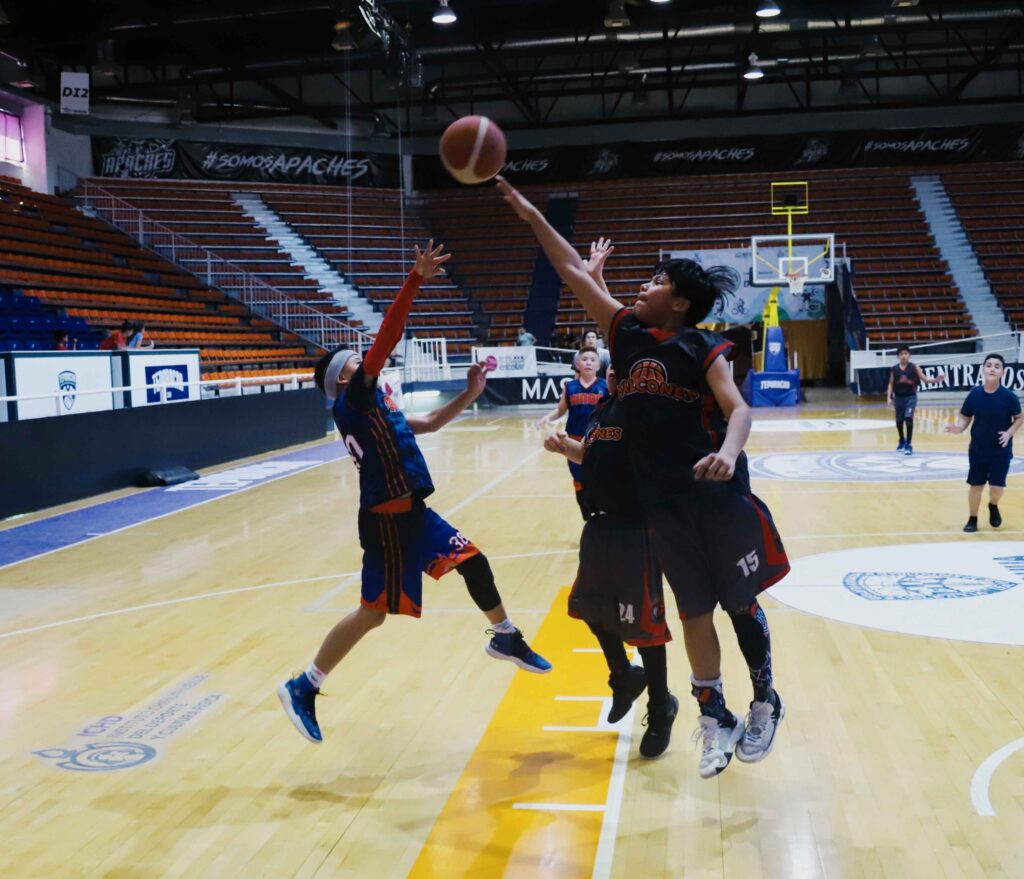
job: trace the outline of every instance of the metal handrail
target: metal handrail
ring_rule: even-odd
[[[323,349],[328,349],[341,345],[362,351],[372,345],[373,337],[339,320],[306,305],[192,240],[149,217],[140,209],[90,181],[85,179],[82,195],[76,197],[112,225],[134,238],[139,244],[242,303],[250,310]],[[198,272],[183,263],[187,261],[206,268]]]

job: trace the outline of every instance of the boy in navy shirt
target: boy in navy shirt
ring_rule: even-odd
[[[969,533],[977,532],[977,519],[983,488],[987,482],[989,489],[989,522],[992,528],[1000,527],[1002,520],[998,505],[1004,491],[1012,454],[1012,439],[1024,420],[1020,398],[1001,384],[1005,366],[1004,358],[998,354],[986,355],[982,368],[983,385],[972,389],[963,403],[956,424],[947,426],[946,432],[960,434],[971,424],[971,439],[969,447],[969,518],[962,531]]]
[[[359,539],[363,552],[361,605],[332,628],[308,669],[278,686],[277,693],[285,712],[301,735],[315,744],[323,740],[315,714],[315,699],[326,676],[368,632],[384,623],[387,614],[421,616],[422,573],[437,579],[454,569],[464,578],[471,597],[491,624],[486,652],[533,673],[547,673],[552,665],[533,651],[505,613],[488,561],[477,547],[423,502],[435,489],[414,435],[439,430],[481,394],[486,382],[486,370],[478,363],[469,368],[466,391],[430,414],[405,416],[378,385],[379,375],[400,338],[414,297],[423,281],[442,273],[442,264],[450,257],[431,242],[422,253],[417,245],[415,265],[386,315],[365,360],[355,351],[340,348],[322,357],[315,370],[315,381],[332,406],[333,417],[360,477]]]

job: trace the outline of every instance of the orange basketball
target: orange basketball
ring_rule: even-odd
[[[440,141],[440,157],[447,171],[459,182],[465,184],[478,184],[491,179],[499,172],[505,163],[507,150],[505,136],[499,127],[486,117],[473,115],[460,118],[447,127]]]

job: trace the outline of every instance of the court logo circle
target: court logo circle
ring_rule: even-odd
[[[139,743],[111,742],[89,743],[81,748],[52,748],[35,751],[32,753],[46,760],[54,760],[58,768],[76,771],[112,771],[137,767],[152,760],[156,755],[156,750],[151,746]]]
[[[891,452],[831,452],[810,451],[753,455],[748,458],[751,477],[816,482],[904,482],[966,479],[968,468],[968,456],[962,453],[923,452],[908,456]],[[1024,458],[1011,460],[1010,474],[1024,473]]]
[[[800,419],[788,418],[763,418],[752,421],[752,432],[783,433],[859,431],[892,428],[892,421],[887,419],[854,419],[804,418]]]
[[[791,573],[770,591],[771,597],[792,608],[840,622],[905,634],[989,643],[1024,645],[1024,627],[1019,623],[1024,613],[1024,556],[1020,542],[1000,541],[971,543],[955,542],[865,547],[835,551],[793,560]]]

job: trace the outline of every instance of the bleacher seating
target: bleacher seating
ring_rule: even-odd
[[[977,334],[914,199],[907,171],[880,170],[866,173],[862,170],[817,172],[798,175],[810,182],[811,214],[796,219],[795,233],[834,233],[854,265],[854,284],[872,344],[937,341],[972,337]],[[770,181],[781,179],[778,173],[591,182],[570,187],[580,194],[573,243],[581,253],[587,253],[589,242],[603,235],[612,239],[617,249],[605,273],[611,293],[625,303],[631,301],[650,274],[662,251],[746,247],[753,234],[785,234],[785,218],[770,215]],[[460,272],[464,287],[490,319],[489,342],[512,343],[523,317],[537,246],[532,236],[492,191],[447,191],[426,193],[431,224],[453,244],[452,270]],[[565,289],[555,326],[578,335],[593,324]],[[566,190],[564,185],[524,188],[524,193],[543,209],[549,192]]]
[[[423,245],[430,237],[438,237],[454,253],[451,241],[435,234],[413,204],[403,205],[397,190],[289,187],[261,192],[262,200],[312,246],[341,274],[382,310],[387,308],[411,267],[411,252],[414,242]],[[427,338],[446,337],[449,355],[458,360],[466,357],[477,338],[476,325],[465,294],[450,276],[438,276],[423,286],[414,303],[407,324],[411,335]]]
[[[336,303],[330,293],[321,289],[264,230],[234,202],[232,192],[255,193],[381,311],[389,305],[407,273],[413,244],[431,237],[414,210],[405,210],[397,190],[369,190],[328,187],[170,181],[100,180],[97,184],[208,250],[259,277],[289,297],[361,328],[361,324]],[[449,355],[467,356],[476,339],[475,324],[464,295],[449,278],[441,277],[422,287],[407,324],[411,334],[426,337],[447,337]]]
[[[201,346],[204,372],[214,366],[258,364],[283,368],[308,367],[314,358],[294,334],[280,332],[271,324],[249,314],[245,308],[177,266],[144,249],[125,234],[99,220],[84,215],[61,198],[35,193],[10,178],[0,178],[0,293],[8,309],[42,309],[42,317],[15,321],[17,333],[0,331],[8,348],[43,350],[52,346],[56,329],[66,329],[78,347],[95,348],[105,331],[127,320],[141,320],[147,324],[147,335],[160,347]],[[42,334],[29,341],[23,328],[37,326]]]
[[[1000,163],[944,168],[941,175],[944,186],[992,289],[1009,323],[1017,331],[1024,331],[1024,175],[1018,163]]]

